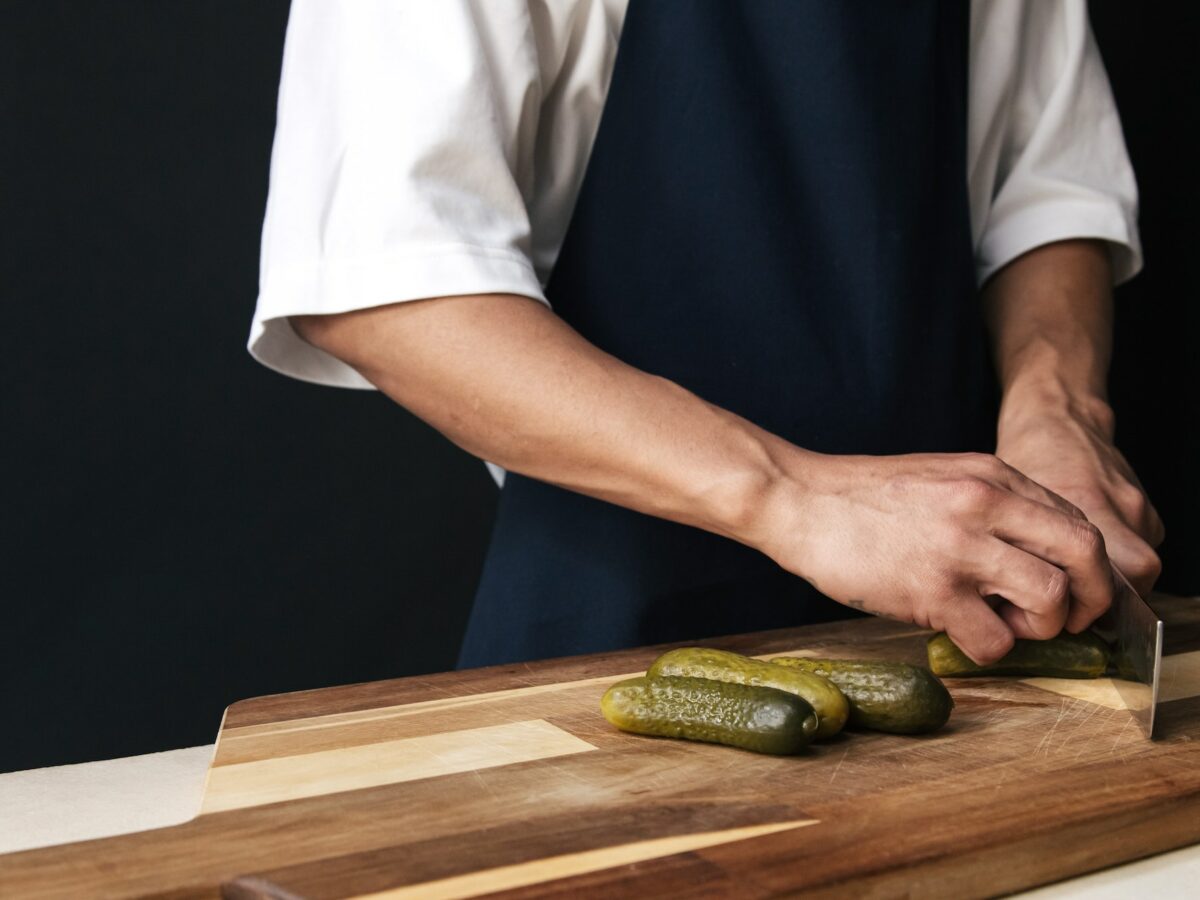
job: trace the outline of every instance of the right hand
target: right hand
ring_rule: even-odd
[[[978,664],[992,663],[1008,652],[1015,638],[1048,639],[1062,631],[1081,632],[1111,605],[1113,578],[1101,533],[1077,508],[989,454],[914,454],[891,456],[809,456],[771,492],[756,526],[756,547],[839,603],[944,632]]]

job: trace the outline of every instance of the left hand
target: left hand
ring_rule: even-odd
[[[1161,572],[1161,563],[1155,549],[1164,538],[1164,525],[1126,459],[1113,444],[1113,416],[1107,405],[1097,400],[1085,411],[1076,403],[1051,409],[1031,408],[1004,411],[1001,416],[996,455],[1034,481],[1078,507],[1103,534],[1109,559],[1128,579],[1141,596],[1147,595]]]

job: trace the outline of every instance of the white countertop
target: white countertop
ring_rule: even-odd
[[[0,774],[0,853],[10,852],[158,828],[185,822],[195,817],[200,808],[205,778],[216,745],[207,745],[125,758]]]
[[[206,772],[213,754],[214,744],[133,757],[0,774],[0,853],[146,830],[186,822],[199,811]],[[1200,891],[1200,844],[1017,895],[1025,900],[1125,900],[1132,898],[1194,898]]]

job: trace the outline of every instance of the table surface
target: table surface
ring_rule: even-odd
[[[146,830],[189,821],[199,811],[204,780],[215,745],[207,745],[120,759],[0,774],[0,853]],[[1200,880],[1200,844],[1016,895],[1020,900],[1127,900],[1132,896],[1166,898],[1191,896]]]
[[[189,821],[199,808],[203,780],[214,750],[211,745],[130,758],[0,775],[0,853],[152,828]],[[1037,890],[1021,896],[1044,897],[1189,896],[1200,874],[1200,846],[1194,846]]]

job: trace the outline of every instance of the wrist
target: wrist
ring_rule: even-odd
[[[759,470],[759,478],[746,482],[753,485],[753,491],[742,495],[741,504],[731,507],[737,514],[727,518],[728,531],[726,535],[760,552],[781,564],[784,557],[788,557],[788,567],[795,571],[799,565],[797,550],[810,544],[811,524],[815,518],[810,512],[831,457],[801,448],[773,435],[762,433],[760,437],[762,449],[769,462]]]
[[[1084,423],[1111,441],[1115,426],[1113,410],[1108,402],[1103,384],[1090,377],[1082,377],[1042,359],[1038,364],[1026,366],[1004,384],[998,423],[998,436],[1002,441],[1006,434],[1019,431],[1047,418],[1060,419],[1067,418]]]
[[[697,504],[698,523],[701,527],[753,547],[761,524],[762,513],[768,502],[788,479],[779,459],[777,439],[748,422],[723,410],[717,410],[727,425],[718,444],[723,448],[717,470],[702,482]]]

